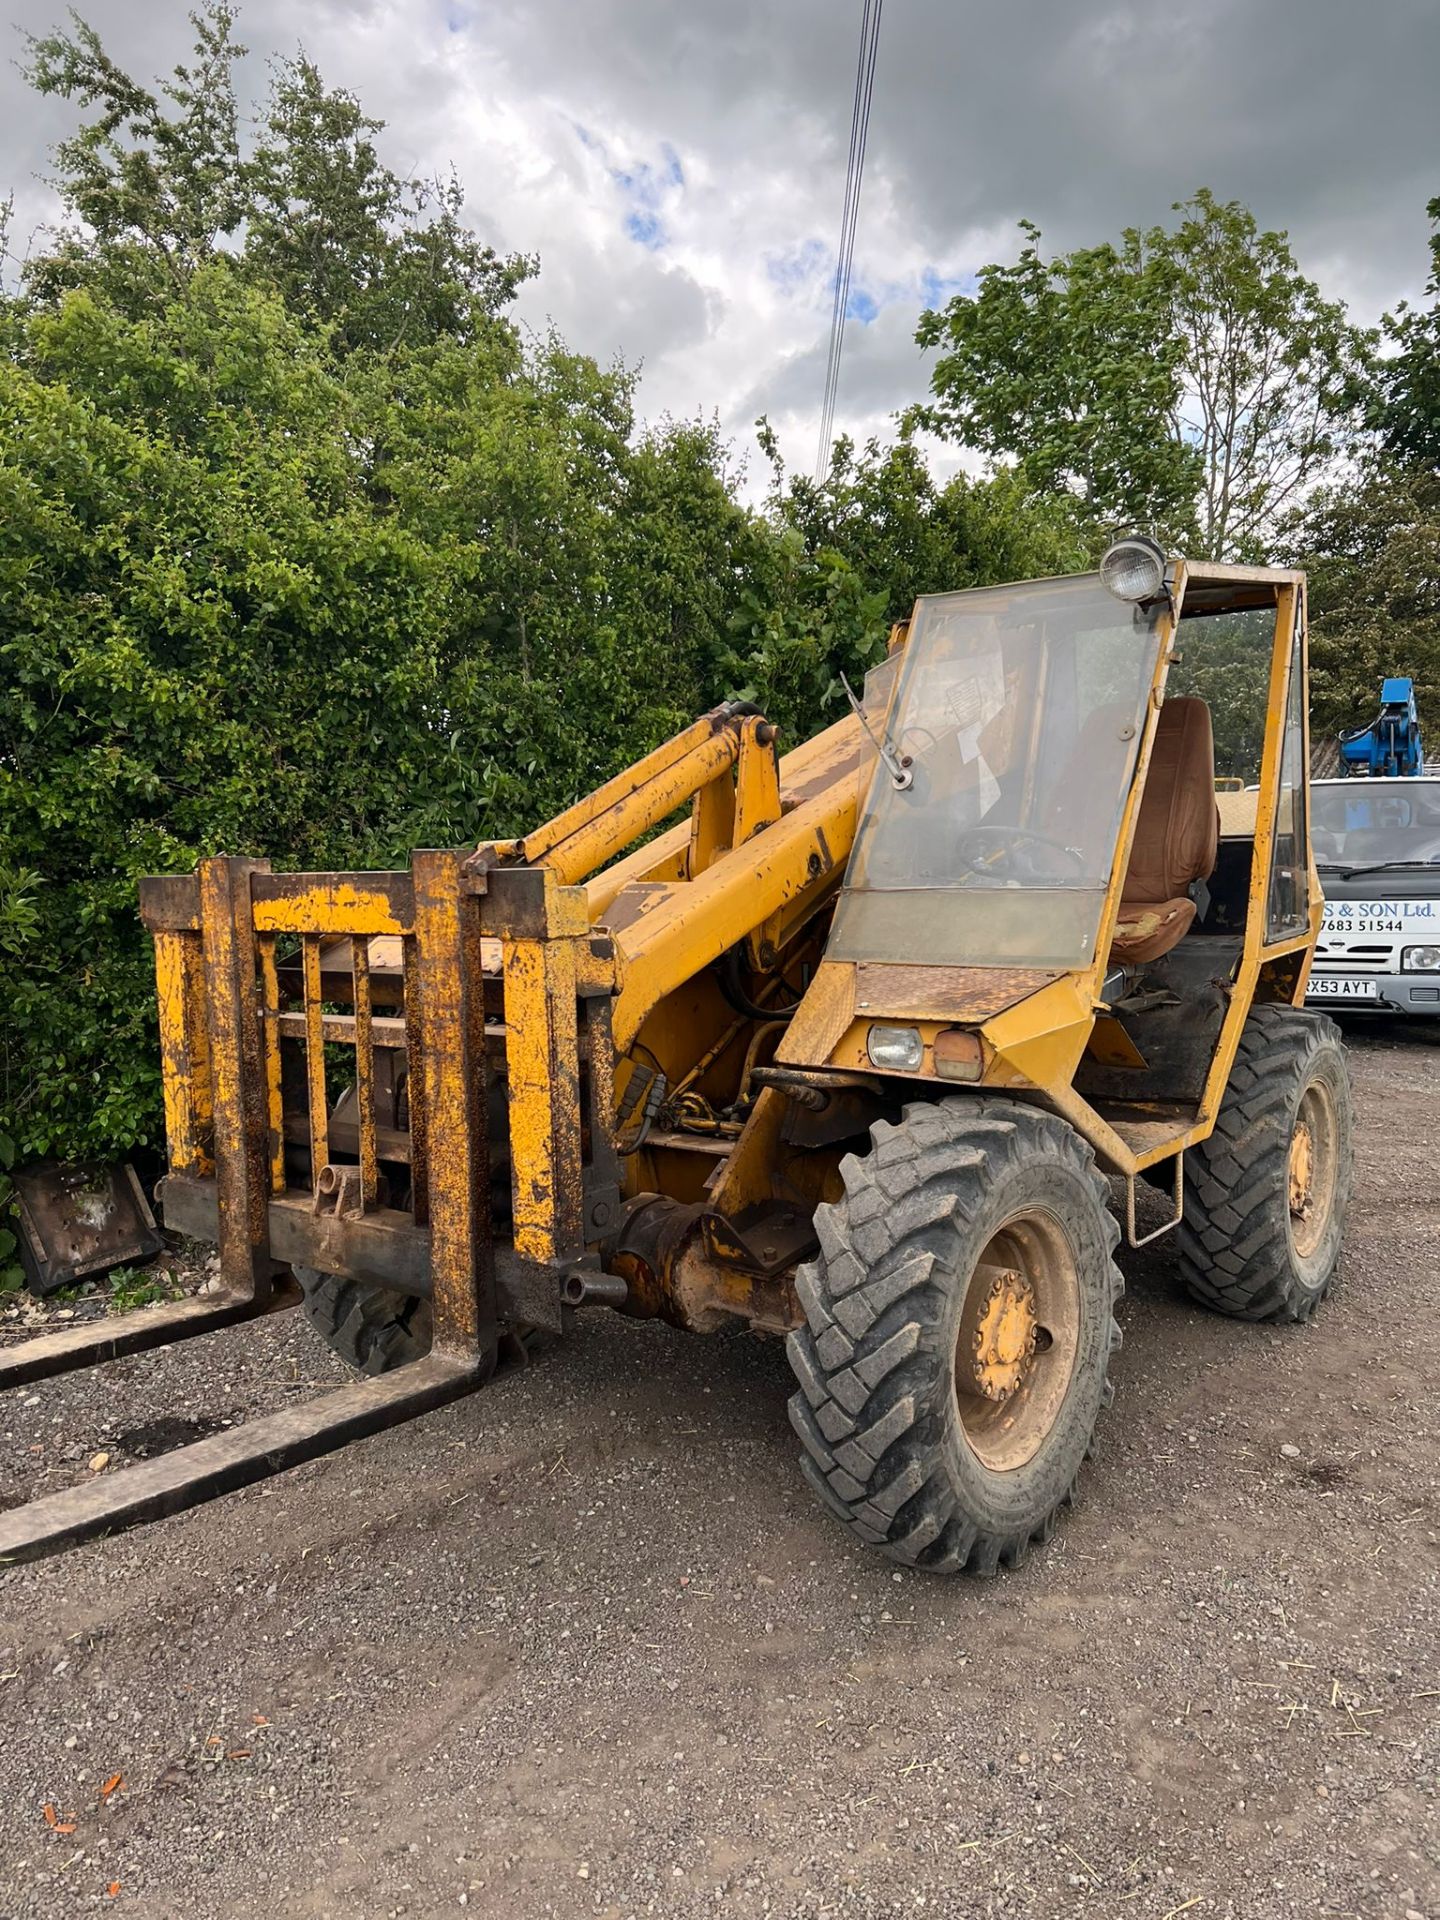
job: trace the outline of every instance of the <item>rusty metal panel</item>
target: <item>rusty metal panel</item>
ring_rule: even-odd
[[[853,1021],[856,991],[854,962],[825,961],[820,965],[775,1053],[780,1063],[795,1065],[821,1065],[828,1061]]]
[[[216,1174],[219,1200],[218,1237],[223,1281],[236,1294],[249,1295],[268,1287],[273,1269],[266,1242],[269,1163],[257,987],[257,963],[250,897],[251,876],[268,870],[263,862],[219,856],[202,862],[198,871],[213,1090]]]
[[[485,910],[487,930],[503,934],[506,1046],[515,1251],[532,1269],[549,1270],[581,1257],[585,1248],[582,1131],[579,1064],[579,997],[582,981],[597,986],[596,969],[609,981],[611,961],[594,951],[584,890],[558,885],[552,872],[494,871]]]
[[[964,1023],[980,1023],[1004,1011],[1061,976],[1057,970],[992,967],[937,967],[861,962],[856,967],[855,1017],[927,1019],[946,1019]]]
[[[378,1180],[372,1015],[367,946],[362,940],[352,942],[352,972],[354,991],[354,1039],[362,1203],[367,1210],[375,1205],[378,1197]]]
[[[152,932],[197,932],[199,928],[199,895],[196,874],[146,876],[138,883],[142,923]]]
[[[328,1095],[325,1070],[321,976],[318,934],[306,934],[303,941],[303,981],[310,1148],[310,1178],[313,1189],[322,1169],[329,1164]]]
[[[515,1250],[523,1257],[545,1267],[576,1257],[583,1248],[582,1169],[575,956],[573,942],[564,939],[506,941],[505,998]]]
[[[192,933],[157,931],[154,940],[163,1097],[170,1165],[183,1172],[206,1172],[212,1167],[213,1121],[209,1044],[204,1003],[204,973],[201,941]]]
[[[256,875],[251,890],[256,931],[336,935],[402,935],[410,930],[413,914],[411,874],[399,872],[273,874],[267,869]]]
[[[629,883],[610,905],[606,913],[605,926],[612,935],[627,930],[641,920],[645,914],[654,911],[681,894],[686,883],[682,878],[672,881],[639,881]]]
[[[429,1133],[427,1095],[425,1075],[425,1008],[423,1003],[416,945],[414,939],[405,941],[403,953],[405,1026],[407,1046],[407,1089],[410,1144],[411,1187],[411,1211],[418,1226],[429,1223]]]
[[[424,850],[413,855],[415,963],[413,975],[422,1014],[424,1095],[429,1133],[429,1210],[435,1350],[494,1356],[498,1338],[490,1195],[484,1002],[478,900],[462,884],[460,853]]]
[[[130,1261],[149,1259],[163,1244],[137,1178],[130,1165],[88,1161],[64,1164],[42,1163],[27,1167],[13,1174],[18,1214],[20,1259],[31,1291],[42,1295]]]
[[[585,1218],[584,1232],[587,1240],[599,1240],[614,1227],[620,1211],[620,1168],[613,1135],[615,1112],[615,1057],[608,988],[583,994],[585,1062],[588,1070],[586,1111],[589,1157],[584,1178]]]
[[[339,1272],[420,1297],[431,1297],[430,1234],[404,1212],[382,1207],[359,1218],[314,1211],[308,1196],[288,1195],[273,1200],[270,1207],[271,1246],[276,1258],[289,1264]],[[561,1331],[558,1291],[553,1284],[538,1287],[535,1274],[503,1247],[495,1249],[496,1312],[510,1325],[543,1326]],[[171,1178],[164,1183],[162,1196],[166,1225],[202,1241],[216,1238],[216,1201],[214,1180]],[[142,1313],[111,1319],[102,1325],[137,1335]],[[39,1343],[26,1343],[25,1348],[0,1349],[0,1383],[10,1378],[5,1370],[11,1356]],[[185,1305],[199,1309],[206,1302],[193,1300]]]
[[[284,1152],[284,1126],[279,996],[274,935],[262,935],[257,938],[261,973],[261,1031],[264,1062],[268,1149],[271,1193],[283,1193],[286,1183]],[[186,1170],[174,1166],[172,1158],[172,1170],[179,1172]]]

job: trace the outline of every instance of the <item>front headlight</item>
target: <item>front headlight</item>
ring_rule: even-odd
[[[918,1028],[872,1024],[867,1039],[867,1054],[873,1066],[886,1070],[912,1072],[918,1070],[923,1062],[924,1048]]]
[[[1402,971],[1428,972],[1440,971],[1440,946],[1426,945],[1402,949],[1401,962]]]

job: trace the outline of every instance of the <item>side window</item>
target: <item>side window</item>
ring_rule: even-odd
[[[1308,858],[1305,810],[1305,726],[1302,639],[1298,616],[1292,644],[1267,911],[1267,938],[1271,941],[1304,931],[1309,921]]]
[[[1258,784],[1264,737],[1268,684],[1274,641],[1275,613],[1273,607],[1185,616],[1180,623],[1175,658],[1166,685],[1167,699],[1184,695],[1202,698],[1210,709],[1215,744],[1216,778],[1221,791],[1240,791]]]

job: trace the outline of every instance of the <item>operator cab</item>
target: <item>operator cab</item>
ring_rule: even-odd
[[[1256,799],[1271,701],[1284,702],[1278,762],[1263,775],[1278,786],[1256,950],[1304,940],[1312,911],[1307,816],[1302,596],[1298,576],[1269,570],[1169,563],[1151,541],[1121,542],[1132,553],[1094,574],[921,598],[902,653],[866,692],[878,756],[830,939],[830,956],[867,965],[912,965],[922,952],[928,968],[1025,970],[1030,990],[1062,974],[1091,973],[1101,1011],[1075,1086],[1095,1103],[1146,1103],[1160,1088],[1182,1107],[1199,1105],[1246,943],[1256,842]]]

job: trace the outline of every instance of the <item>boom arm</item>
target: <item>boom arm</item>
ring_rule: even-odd
[[[776,762],[774,729],[751,710],[721,707],[522,841],[484,844],[468,863],[477,874],[520,865],[546,869],[564,887],[583,885],[589,923],[606,927],[614,938],[618,994],[613,1013],[614,1043],[623,1054],[659,1001],[742,941],[750,943],[754,964],[767,967],[784,941],[839,884],[854,838],[860,778],[869,764],[862,726],[853,716],[836,724]],[[615,858],[687,800],[692,802],[692,819],[671,827],[633,853]]]

